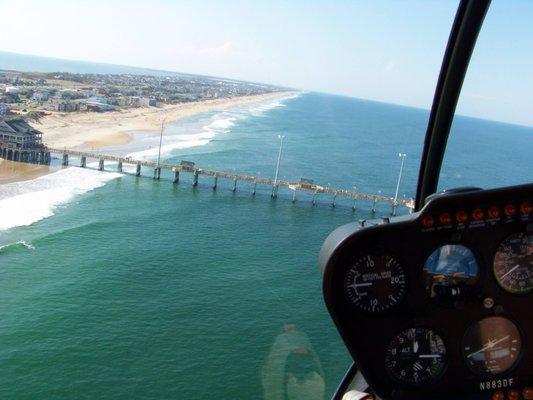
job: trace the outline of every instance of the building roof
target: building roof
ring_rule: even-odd
[[[42,134],[41,132],[35,129],[28,124],[25,120],[21,119],[14,119],[10,120],[6,120],[0,121],[0,132],[15,134],[23,135],[27,135],[34,136]]]

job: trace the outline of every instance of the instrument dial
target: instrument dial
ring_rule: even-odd
[[[367,255],[356,260],[348,270],[345,277],[344,284],[345,294],[350,303],[362,311],[373,313],[378,313],[383,312],[398,304],[403,297],[406,291],[406,276],[403,269],[396,259],[388,255]]]
[[[448,244],[436,249],[428,258],[425,264],[425,271],[436,275],[442,275],[448,277],[465,279],[476,278],[478,274],[478,268],[475,256],[470,249],[461,245],[454,245]]]
[[[478,279],[478,265],[475,257],[472,251],[465,246],[452,244],[447,244],[436,249],[427,259],[424,266],[424,271],[426,279],[426,288],[431,297],[453,298],[461,294],[467,285],[474,286]]]
[[[430,329],[424,328],[410,328],[400,333],[392,340],[387,349],[385,361],[385,366],[387,371],[395,381],[415,386],[418,386],[432,382],[439,378],[442,374],[446,366],[446,351],[444,343],[440,336]]]
[[[463,351],[465,363],[469,367],[471,371],[480,376],[487,378],[506,372],[512,368],[518,361],[522,346],[521,334],[515,324],[506,318],[498,316],[483,319],[472,326],[468,329],[463,339]]]
[[[530,292],[533,288],[533,235],[526,235],[522,233],[518,233],[507,238],[501,243],[496,252],[493,267],[493,271],[498,284],[505,290],[511,293],[520,294],[524,294]]]

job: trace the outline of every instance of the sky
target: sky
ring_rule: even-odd
[[[138,0],[0,0],[0,50],[41,56],[127,65],[277,84],[307,90],[339,94],[430,109],[443,54],[458,2],[451,0],[321,0],[216,1]],[[533,0],[494,0],[472,60],[458,107],[459,114],[533,126],[533,23]]]

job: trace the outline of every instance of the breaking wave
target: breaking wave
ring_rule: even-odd
[[[102,186],[107,182],[120,176],[118,173],[102,172],[74,167],[63,169],[51,174],[27,181],[11,183],[0,186],[0,207],[2,214],[0,221],[0,231],[20,226],[27,226],[54,215],[54,211],[57,207],[70,201],[74,196],[82,194]]]
[[[299,97],[302,93],[296,93],[275,99],[249,105],[240,106],[231,111],[225,111],[217,113],[207,121],[209,122],[201,127],[199,132],[191,134],[179,134],[177,135],[165,134],[164,139],[165,144],[161,146],[161,155],[164,156],[170,155],[174,150],[178,150],[196,147],[203,146],[212,141],[215,136],[222,133],[228,133],[235,124],[237,120],[245,119],[251,116],[256,117],[260,116],[267,111],[279,107],[283,107],[285,101]],[[159,149],[158,145],[153,144],[150,148],[143,150],[132,152],[127,155],[135,159],[154,159],[158,156]]]
[[[21,240],[14,243],[11,243],[6,245],[0,246],[0,254],[5,253],[11,250],[23,248],[29,250],[35,250],[35,246],[30,242],[26,242],[26,241]]]

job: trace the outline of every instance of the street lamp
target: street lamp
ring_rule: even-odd
[[[162,139],[164,127],[164,115],[163,111],[161,111],[160,116],[160,122],[161,126],[160,131],[159,146],[158,150],[157,165],[155,169],[154,170],[154,179],[160,180],[160,172],[161,170],[160,165],[161,151],[162,143]]]
[[[281,158],[282,154],[284,135],[278,135],[278,139],[280,139],[280,145],[278,155],[276,168],[274,181],[272,191],[271,197],[276,199],[277,195],[277,184],[279,172]]]
[[[398,194],[402,177],[404,164],[405,158],[408,155],[405,153],[399,153],[398,155],[401,159],[401,163],[398,177],[396,189],[395,194],[393,201],[393,210],[392,214],[395,215],[396,211]]]
[[[160,122],[161,126],[160,131],[159,149],[158,151],[157,166],[159,169],[160,164],[161,150],[162,143],[162,139],[164,127],[164,114],[165,113],[161,112],[160,117]]]

